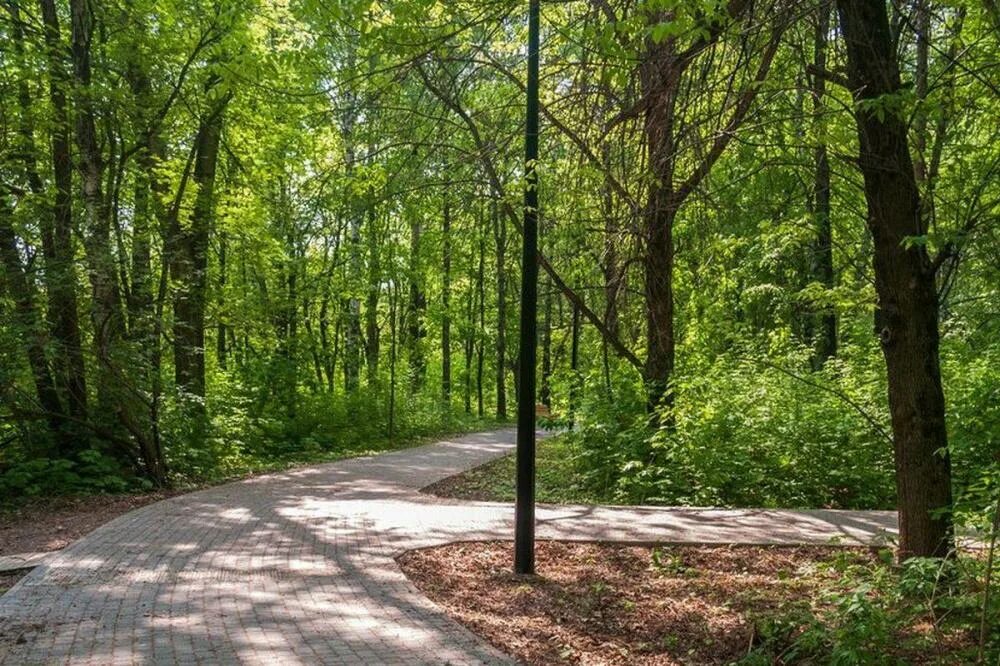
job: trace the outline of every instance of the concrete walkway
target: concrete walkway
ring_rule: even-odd
[[[405,579],[393,558],[405,550],[462,540],[512,537],[512,511],[508,504],[446,501],[419,493],[421,487],[504,454],[513,447],[513,430],[467,436],[422,447],[333,463],[220,486],[156,503],[119,517],[47,560],[0,599],[0,663],[9,664],[428,664],[507,664],[509,660],[448,617]],[[539,538],[711,543],[871,543],[895,527],[894,513],[882,512],[713,510],[558,506],[539,509]]]

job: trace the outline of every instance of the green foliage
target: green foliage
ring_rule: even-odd
[[[918,658],[929,663],[974,663],[977,658],[977,648],[953,646],[976,644],[982,619],[986,622],[985,663],[993,663],[1000,655],[1000,604],[992,602],[983,616],[985,563],[982,557],[974,553],[953,560],[913,559],[900,566],[893,565],[891,551],[887,558],[859,563],[849,556],[834,558],[822,566],[833,578],[811,605],[763,615],[755,619],[756,645],[742,664],[787,663],[852,665],[871,664],[907,664]]]
[[[778,365],[740,357],[721,357],[711,365],[675,383],[676,401],[670,425],[652,429],[637,400],[616,402],[616,408],[589,409],[573,436],[586,477],[594,486],[611,488],[617,500],[632,503],[776,507],[889,508],[893,501],[891,446],[865,419],[885,420],[878,407],[882,387],[878,377],[851,372],[841,363],[831,362],[822,371],[803,378],[782,371]],[[801,360],[792,354],[785,361],[793,367],[801,367]],[[864,406],[865,417],[851,404]]]
[[[80,453],[77,460],[59,459],[30,459],[12,465],[0,474],[0,497],[10,498],[57,494],[118,493],[133,490],[149,489],[149,483],[143,480],[124,476],[119,461],[92,448]]]

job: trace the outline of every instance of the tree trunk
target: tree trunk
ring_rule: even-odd
[[[205,383],[205,323],[209,237],[214,213],[216,171],[225,109],[229,97],[223,97],[201,121],[197,136],[193,179],[198,188],[188,228],[184,229],[177,225],[171,235],[171,272],[174,283],[173,308],[174,315],[173,340],[176,385],[183,394],[192,398],[190,406],[194,413],[204,413]]]
[[[94,332],[94,346],[99,363],[98,378],[98,396],[103,414],[122,414],[127,408],[121,404],[119,392],[120,384],[113,370],[116,359],[117,345],[124,333],[124,324],[116,266],[110,244],[110,221],[103,192],[104,161],[101,154],[96,131],[95,112],[91,82],[91,58],[90,54],[92,29],[89,3],[85,0],[70,0],[72,23],[72,56],[74,68],[76,99],[76,141],[79,153],[79,166],[84,207],[83,239],[86,251],[88,275],[92,290],[91,316]]]
[[[484,407],[484,376],[485,354],[485,244],[484,231],[480,228],[478,239],[478,256],[476,282],[478,309],[478,326],[475,333],[476,345],[476,376],[477,414],[479,418],[483,418],[485,414]]]
[[[873,240],[876,289],[882,314],[881,346],[886,361],[893,432],[900,525],[900,557],[948,555],[953,549],[952,498],[944,403],[939,361],[938,305],[935,280],[935,268],[923,243],[907,241],[926,232],[904,120],[891,111],[881,113],[871,105],[873,100],[900,93],[902,89],[884,0],[837,0],[847,53],[849,82],[859,104],[856,117],[860,148],[859,162],[863,174],[868,211],[868,226]]]
[[[424,343],[427,333],[425,325],[426,299],[420,280],[420,263],[422,227],[419,219],[411,222],[410,256],[409,305],[407,315],[407,337],[410,371],[410,391],[415,392],[422,388],[426,375],[426,361]]]
[[[49,306],[48,319],[54,345],[53,357],[55,373],[65,395],[69,414],[80,421],[87,418],[87,385],[76,291],[77,281],[74,259],[72,208],[72,168],[70,138],[70,119],[66,94],[71,84],[63,63],[63,50],[58,17],[54,0],[40,0],[46,48],[49,83],[49,98],[52,111],[51,152],[55,190],[52,212],[52,253],[46,256],[46,268]]]
[[[579,364],[580,318],[580,312],[578,307],[574,305],[572,316],[571,347],[571,386],[569,412],[573,424],[576,421],[575,412],[578,405],[581,380],[580,381]]]
[[[446,407],[450,405],[451,395],[451,327],[450,312],[451,268],[451,212],[449,194],[450,184],[446,178],[443,208],[442,233],[442,262],[443,266],[442,283],[442,399]]]
[[[834,274],[831,211],[831,175],[822,117],[825,91],[825,81],[821,76],[813,75],[813,99],[814,121],[817,126],[819,140],[814,151],[813,214],[816,231],[812,267],[813,278],[829,290],[834,287]],[[828,307],[818,314],[818,325],[815,331],[813,366],[818,370],[827,359],[834,357],[837,351],[837,320],[832,308]],[[814,48],[814,63],[818,71],[825,71],[827,67],[827,36],[830,26],[831,5],[823,1],[818,11]]]
[[[381,288],[381,274],[379,238],[376,227],[376,212],[373,204],[369,203],[368,218],[369,222],[368,235],[369,276],[365,310],[365,348],[367,383],[370,388],[378,389],[379,383],[378,377],[380,345],[380,332],[378,324],[378,307]]]
[[[500,215],[494,200],[491,213],[493,219],[494,233],[496,245],[497,311],[496,362],[496,416],[498,420],[506,420],[507,416],[506,385],[505,377],[507,356],[506,341],[506,272],[505,268],[506,234],[506,225],[504,220]]]
[[[647,217],[645,247],[643,262],[645,281],[647,352],[644,375],[647,385],[648,406],[651,411],[662,407],[669,411],[673,404],[673,396],[669,386],[674,372],[675,350],[673,311],[673,285],[672,276],[674,259],[672,234],[675,211],[658,201],[668,197],[666,193],[661,192],[651,198],[652,202]]]
[[[668,42],[660,45],[650,44],[640,72],[643,96],[648,100],[644,128],[650,170],[653,175],[644,216],[644,244],[643,261],[646,308],[647,355],[644,372],[649,410],[664,408],[669,412],[673,402],[670,386],[674,368],[675,347],[673,313],[673,266],[674,262],[673,227],[679,205],[673,194],[676,151],[674,132],[674,109],[682,71]]]
[[[72,451],[65,451],[61,435],[63,431],[61,419],[63,410],[46,357],[44,337],[32,287],[22,265],[15,234],[11,225],[12,212],[9,206],[6,193],[0,193],[0,262],[4,266],[7,287],[15,307],[16,323],[26,343],[25,351],[36,389],[36,396],[54,437],[60,444],[60,455],[68,455]]]
[[[348,393],[353,393],[358,389],[360,373],[361,337],[361,326],[360,299],[354,294],[342,300],[343,310],[346,320],[344,328],[344,370],[345,388]],[[360,220],[356,211],[350,211],[348,247],[352,283],[356,280],[361,270],[360,237]]]
[[[220,232],[219,237],[218,264],[219,269],[217,303],[218,307],[216,338],[216,351],[217,361],[220,369],[226,370],[228,366],[227,327],[225,313],[225,294],[227,283],[227,239],[225,234]],[[321,373],[318,380],[322,381]]]
[[[399,288],[395,282],[389,286],[390,348],[390,356],[389,363],[390,376],[387,435],[391,442],[394,434],[395,417],[396,379],[398,334],[399,322],[398,314]]]
[[[541,403],[547,407],[551,408],[552,343],[552,285],[546,281],[545,287],[542,341],[542,371],[540,397]]]

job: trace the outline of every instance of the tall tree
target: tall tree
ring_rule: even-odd
[[[206,383],[205,372],[205,332],[208,277],[208,252],[215,201],[215,183],[225,110],[231,97],[228,91],[209,91],[211,101],[202,117],[195,140],[193,180],[197,190],[188,224],[182,226],[176,219],[166,243],[169,247],[168,254],[171,260],[170,271],[174,285],[173,306],[173,339],[175,380],[179,390],[190,399],[191,406],[195,413],[203,413]]]
[[[947,556],[953,548],[951,473],[939,352],[938,305],[935,275],[939,262],[931,259],[923,239],[927,232],[908,143],[907,126],[894,103],[904,93],[884,0],[837,0],[847,56],[849,82],[856,101],[856,121],[860,148],[859,163],[863,175],[869,230],[873,240],[876,289],[882,314],[879,338],[887,369],[895,458],[900,524],[900,557]]]
[[[822,75],[814,74],[812,78],[813,121],[817,136],[814,151],[814,167],[812,197],[813,208],[812,213],[815,229],[811,267],[812,277],[828,290],[834,287],[833,241],[831,212],[831,172],[823,118],[826,81]],[[837,345],[837,324],[836,315],[829,306],[816,315],[817,323],[814,333],[814,367],[821,367],[826,360],[836,355]],[[825,0],[817,8],[813,63],[818,73],[827,70],[828,36],[830,29],[831,4]]]
[[[446,175],[444,187],[444,192],[442,216],[442,332],[441,336],[442,352],[442,398],[446,406],[450,404],[452,379],[451,374],[451,317],[450,315],[452,244],[451,231],[452,215],[450,195],[450,175]]]
[[[66,401],[70,415],[81,420],[87,417],[87,386],[76,287],[77,279],[74,259],[73,226],[73,170],[71,156],[71,138],[72,128],[67,97],[71,82],[64,63],[64,46],[62,42],[59,19],[54,0],[40,0],[48,75],[49,100],[53,116],[50,152],[55,193],[52,206],[51,251],[46,253],[49,305],[49,324],[55,344],[55,372],[66,395]],[[49,226],[46,220],[42,227]]]
[[[731,109],[719,132],[686,176],[680,171],[684,135],[692,129],[685,121],[682,95],[687,88],[688,77],[698,77],[702,73],[691,66],[720,40],[731,23],[742,18],[750,5],[746,0],[731,0],[716,13],[710,13],[701,27],[687,43],[670,34],[669,27],[662,34],[659,26],[670,26],[676,17],[662,13],[651,16],[652,28],[638,69],[644,109],[644,135],[650,171],[650,181],[642,229],[644,282],[646,305],[647,353],[644,376],[649,388],[649,405],[652,410],[662,404],[669,408],[673,403],[671,385],[675,364],[674,277],[674,229],[680,209],[708,175],[749,113],[776,54],[784,27],[783,21],[777,21],[764,43],[758,64],[747,82],[722,103]],[[752,39],[745,36],[744,48],[754,48]]]

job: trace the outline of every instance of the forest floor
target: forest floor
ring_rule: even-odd
[[[77,496],[67,497],[40,497],[0,509],[0,555],[60,550],[113,518],[145,505],[179,494],[184,491],[158,491],[139,494]]]
[[[874,549],[803,546],[670,546],[655,548],[608,544],[549,542],[537,543],[537,576],[515,576],[510,572],[511,544],[500,542],[459,543],[405,553],[398,562],[417,587],[456,619],[500,649],[527,664],[657,664],[798,663],[790,641],[810,626],[808,618],[819,618],[830,609],[845,566],[879,567],[878,553]],[[967,632],[943,633],[925,618],[915,618],[893,644],[899,663],[966,663],[962,657],[975,644]]]
[[[186,491],[156,491],[139,494],[70,496],[66,497],[39,497],[0,508],[0,556],[58,551],[89,533],[101,525],[125,513]],[[30,567],[11,571],[0,572],[0,596],[30,571]]]

